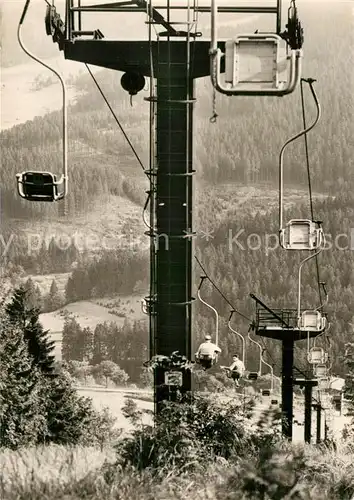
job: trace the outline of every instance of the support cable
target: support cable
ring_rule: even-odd
[[[234,312],[238,314],[251,323],[253,323],[253,321],[234,307],[234,306],[221,291],[215,283],[210,277],[201,263],[197,256],[195,254],[195,258],[197,262],[203,271],[205,275],[210,282],[223,298],[231,307],[234,311]]]
[[[113,116],[116,122],[124,136],[138,162],[144,171],[146,170],[135,149],[133,145],[129,139],[124,129],[107,99],[104,93],[96,79],[93,74],[87,63],[85,63],[85,65],[88,71],[97,87]]]
[[[253,324],[253,320],[252,320],[248,317],[235,308],[234,306],[221,291],[217,285],[215,283],[210,277],[206,271],[204,267],[196,255],[195,254],[195,258],[197,262],[203,271],[206,277],[210,282],[212,285],[218,292],[223,298],[231,307],[233,312],[234,312],[238,314],[245,319],[251,323],[249,324]],[[271,358],[273,367],[279,366],[277,365],[279,364],[275,362],[273,357],[268,349],[265,345],[263,339],[261,338],[264,348],[267,352],[270,357]]]
[[[309,196],[311,216],[311,219],[313,222],[314,218],[312,191],[311,179],[310,166],[308,146],[307,132],[305,132],[304,136],[305,151],[307,171],[308,180]],[[305,131],[306,131],[306,114],[304,101],[303,82],[306,81],[302,78],[300,82],[301,98],[302,111],[303,125]],[[317,253],[315,257],[316,267],[317,279],[319,299],[320,303],[320,309],[324,308],[323,307],[322,297],[321,290],[321,286],[319,270],[318,258]],[[310,79],[307,82],[309,83],[314,80]]]

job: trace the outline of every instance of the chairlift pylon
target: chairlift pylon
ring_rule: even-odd
[[[292,93],[300,81],[302,66],[302,49],[291,47],[291,39],[277,33],[256,33],[239,35],[234,39],[226,41],[224,54],[218,46],[217,24],[218,20],[218,0],[211,0],[211,45],[210,49],[211,71],[211,78],[214,88],[225,95],[282,96]],[[225,84],[221,80],[221,72],[222,58],[225,63]],[[277,4],[277,28],[280,23],[280,6]],[[292,14],[295,18],[297,14],[296,8]],[[291,49],[288,56],[287,51],[289,44]]]
[[[63,77],[53,68],[32,54],[25,46],[22,39],[22,27],[31,0],[26,1],[18,26],[17,35],[18,41],[22,49],[28,56],[48,69],[56,75],[61,83],[63,104],[62,109],[63,139],[63,149],[62,172],[60,178],[51,172],[43,171],[29,171],[16,174],[17,182],[17,188],[19,196],[24,199],[31,201],[42,201],[49,202],[58,201],[64,198],[68,191],[68,179],[67,166],[68,162],[67,139],[67,95],[66,86]]]

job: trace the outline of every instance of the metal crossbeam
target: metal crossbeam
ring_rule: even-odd
[[[90,12],[94,11],[113,12],[146,12],[147,8],[141,5],[129,6],[118,3],[114,3],[110,4],[101,4],[86,6],[74,7],[70,9],[73,11]],[[277,14],[278,11],[277,7],[267,7],[263,6],[255,7],[241,7],[223,6],[218,8],[218,13],[231,13],[266,14]],[[208,6],[200,6],[193,9],[195,12],[206,13],[210,13],[212,9]],[[172,5],[169,10],[183,10],[189,7],[186,5]],[[159,10],[167,10],[167,6],[161,5],[155,5],[153,9],[154,11]]]

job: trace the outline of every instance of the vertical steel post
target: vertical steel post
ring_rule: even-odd
[[[304,441],[307,443],[311,443],[311,431],[312,417],[311,412],[312,406],[312,384],[308,383],[305,383],[305,399],[304,432]]]
[[[157,354],[169,356],[175,351],[191,359],[192,282],[192,258],[193,252],[192,229],[192,173],[193,91],[193,77],[187,78],[187,59],[188,42],[180,41],[180,50],[171,50],[171,44],[167,42],[159,42],[157,69],[157,95],[156,136],[157,140],[156,155],[157,166],[156,189],[156,286],[157,296],[155,322],[155,348]],[[158,414],[161,401],[168,399],[175,399],[169,388],[164,385],[164,370],[160,367],[155,374],[155,409]],[[183,383],[182,392],[191,391],[191,378],[189,370],[183,373]]]
[[[317,412],[316,419],[317,423],[316,436],[316,442],[318,445],[321,441],[321,410],[322,412],[321,404],[317,404],[316,407]]]
[[[282,431],[283,435],[291,441],[292,439],[293,411],[293,373],[294,351],[294,341],[286,339],[282,341]]]

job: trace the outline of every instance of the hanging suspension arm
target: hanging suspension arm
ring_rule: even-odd
[[[262,347],[257,341],[253,340],[250,336],[250,331],[251,329],[249,328],[247,336],[250,341],[257,345],[260,351],[259,366],[259,372],[258,370],[259,376],[261,376],[262,372]]]
[[[202,299],[201,294],[200,296],[200,291],[204,281],[204,280],[208,278],[205,276],[201,276],[201,281],[198,288],[197,294],[200,301],[209,308],[213,311],[216,317],[216,335],[215,344],[218,345],[218,339],[219,321],[219,316],[217,310],[212,306]]]
[[[321,109],[316,93],[314,89],[313,84],[316,80],[311,78],[307,79],[301,79],[309,84],[311,92],[315,102],[317,111],[315,119],[311,125],[294,136],[289,139],[283,146],[280,152],[279,157],[279,226],[281,231],[283,228],[283,200],[284,196],[283,191],[284,178],[283,173],[284,168],[283,164],[284,152],[287,146],[294,141],[299,138],[311,131],[315,127],[319,120],[321,115]]]
[[[271,392],[273,392],[274,384],[274,371],[272,365],[271,365],[264,360],[263,355],[263,354],[266,350],[267,349],[263,349],[261,355],[261,360],[263,363],[264,364],[270,368],[271,376]]]
[[[318,255],[322,252],[323,248],[320,248],[317,252],[304,259],[300,264],[298,274],[298,319],[300,319],[301,315],[301,280],[302,268],[305,263],[311,259]]]
[[[231,310],[228,322],[228,326],[230,330],[240,338],[241,338],[242,344],[242,360],[245,365],[245,340],[242,334],[241,334],[235,330],[231,327],[231,320],[235,310]]]

